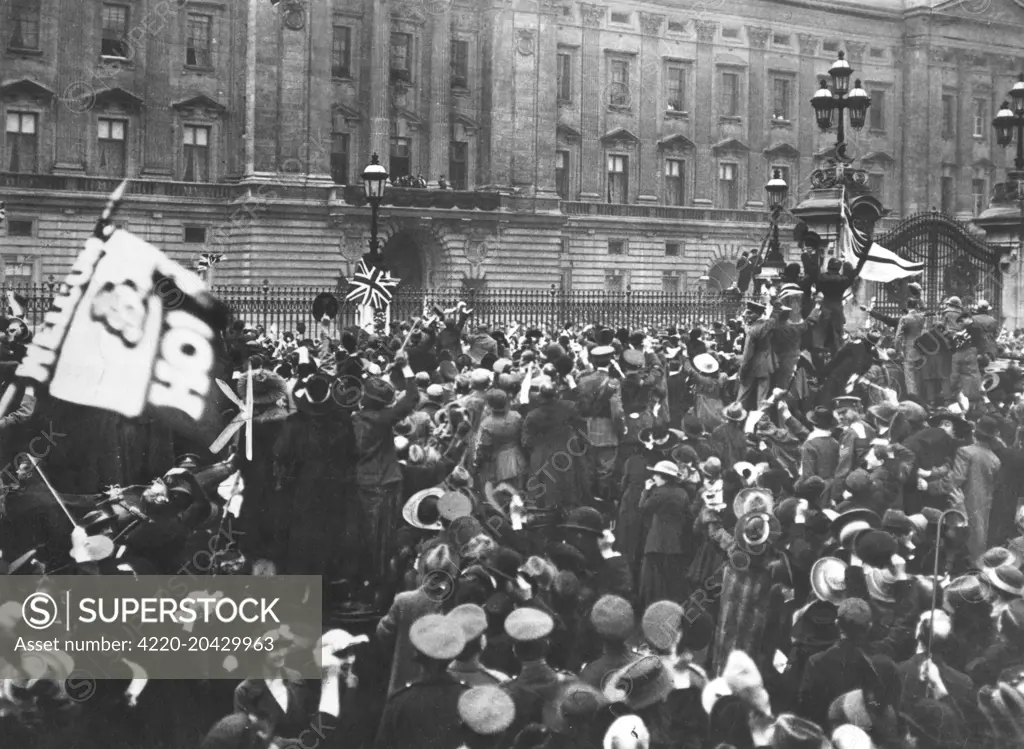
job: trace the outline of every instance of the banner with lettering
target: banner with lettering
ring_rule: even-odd
[[[161,250],[126,231],[117,229],[106,241],[92,237],[78,257],[17,372],[19,377],[47,386],[54,397],[74,403],[109,410],[134,418],[148,411],[168,417],[176,425],[213,429],[220,419],[215,381],[219,338],[215,331],[223,317],[223,308],[207,291],[200,278],[168,258]]]

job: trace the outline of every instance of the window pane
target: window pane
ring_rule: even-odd
[[[20,116],[21,122],[21,133],[31,135],[36,133],[36,115],[32,114],[23,114]]]
[[[186,64],[196,66],[209,66],[211,61],[210,48],[212,20],[210,16],[195,14],[188,14],[188,31],[186,45]]]
[[[667,109],[673,111],[685,111],[685,68],[674,66],[667,69]]]
[[[11,9],[11,20],[12,28],[10,40],[10,47],[20,49],[39,49],[39,34],[41,11],[40,0],[14,0]]]
[[[6,132],[20,132],[20,118],[18,113],[8,113],[6,117]]]
[[[350,73],[350,61],[351,57],[350,44],[350,37],[351,31],[348,27],[336,26],[333,30],[332,59],[332,76],[337,77],[348,77]]]
[[[870,94],[871,101],[869,109],[870,119],[870,128],[877,130],[885,130],[885,91],[881,90],[873,90]]]
[[[194,128],[186,126],[184,129],[184,142],[186,145],[190,145],[194,144],[195,140],[195,132]]]
[[[111,123],[110,136],[113,140],[125,140],[125,123],[119,120]]]
[[[196,145],[204,147],[208,145],[208,140],[209,128],[196,128]]]
[[[108,120],[100,119],[98,125],[99,123],[99,132],[98,134],[99,138],[110,138],[110,128],[111,122]]]

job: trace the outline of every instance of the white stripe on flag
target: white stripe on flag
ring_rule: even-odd
[[[898,279],[919,275],[924,269],[924,264],[909,261],[876,243],[852,224],[848,207],[844,203],[842,208],[841,243],[841,251],[843,258],[856,268],[860,268],[858,277],[868,281],[888,283]],[[860,265],[866,253],[867,259]]]

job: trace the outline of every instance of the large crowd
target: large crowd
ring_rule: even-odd
[[[0,423],[0,457],[11,460],[45,422],[64,437],[40,463],[68,498],[136,486],[142,502],[161,497],[145,533],[121,536],[134,571],[171,574],[187,566],[196,541],[241,493],[223,569],[258,575],[321,575],[328,622],[322,631],[284,629],[262,679],[186,682],[105,679],[82,701],[60,658],[31,674],[12,648],[25,623],[0,606],[0,746],[63,747],[450,749],[988,748],[1024,746],[1024,413],[1017,344],[984,301],[950,298],[928,311],[915,283],[904,288],[905,309],[893,317],[865,308],[870,323],[854,330],[846,320],[853,269],[804,256],[737,320],[633,331],[571,321],[546,328],[478,324],[465,304],[387,326],[337,331],[329,317],[293,331],[270,331],[238,321],[224,332],[225,363],[241,397],[253,382],[252,459],[232,445],[216,456],[154,424],[76,410],[20,387]],[[39,478],[15,463],[0,524],[0,550],[9,575],[63,569],[70,543],[58,512],[34,491]],[[292,667],[315,652],[323,661],[321,683],[299,680]],[[12,326],[0,358],[14,361],[27,330]],[[74,565],[75,573],[106,571],[94,560]],[[228,492],[220,482],[237,470],[240,478]]]

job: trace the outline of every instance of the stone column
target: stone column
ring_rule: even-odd
[[[795,145],[800,154],[797,174],[792,175],[797,186],[791,186],[790,194],[793,204],[803,199],[810,184],[809,179],[814,167],[815,133],[818,129],[813,109],[810,104],[810,99],[818,88],[818,78],[819,66],[816,59],[820,39],[808,34],[799,34],[798,39],[801,51],[796,89],[793,94],[795,101],[794,123],[797,129]]]
[[[957,53],[956,58],[956,75],[958,96],[957,129],[957,136],[954,140],[955,144],[955,160],[957,176],[956,193],[954,203],[954,214],[969,213],[973,212],[972,197],[972,188],[973,170],[971,164],[973,137],[973,102],[970,70],[971,58],[965,53]]]
[[[540,10],[537,46],[537,78],[540,83],[537,94],[537,126],[535,162],[536,166],[535,183],[537,197],[558,200],[554,178],[558,108],[555,82],[557,69],[558,15],[561,11],[560,4],[549,0],[540,3]]]
[[[657,147],[660,120],[664,113],[659,111],[661,98],[660,84],[662,64],[659,48],[659,39],[666,16],[660,14],[640,12],[640,22],[644,36],[641,49],[639,99],[639,138],[640,164],[638,202],[658,202],[658,180],[662,173],[662,166]]]
[[[511,183],[511,162],[514,137],[514,111],[513,102],[514,80],[514,23],[510,0],[492,0],[489,10],[490,24],[486,33],[484,79],[494,85],[486,85],[482,95],[482,142],[481,167],[487,189],[509,190]]]
[[[100,64],[97,36],[89,34],[67,34],[62,37],[57,53],[57,83],[55,93],[57,100],[53,102],[55,146],[53,172],[59,174],[78,174],[84,171],[86,160],[86,136],[95,137],[95,129],[89,114],[95,93],[117,85],[119,66]],[[99,28],[99,9],[73,0],[67,0],[59,4],[60,22],[70,28]],[[42,148],[37,148],[37,169],[43,170],[50,166],[48,156]],[[10,35],[9,26],[4,25],[5,44]],[[136,49],[136,59],[144,59]],[[45,119],[37,124],[45,126]]]
[[[718,22],[697,19],[694,23],[697,36],[697,90],[701,95],[713,97],[712,101],[702,106],[694,106],[695,114],[695,142],[698,148],[697,159],[697,174],[694,204],[698,206],[710,206],[714,205],[715,186],[717,182],[715,171],[715,160],[710,148],[715,143],[716,119],[719,116],[715,82],[715,67],[713,53],[713,43],[718,27]]]
[[[370,66],[370,152],[378,154],[381,164],[388,165],[390,149],[391,125],[389,106],[390,84],[390,43],[391,25],[389,0],[371,0],[372,5],[371,22]]]
[[[768,145],[765,141],[765,135],[768,125],[767,110],[765,98],[773,95],[766,74],[765,49],[768,37],[772,33],[770,28],[747,26],[748,38],[750,42],[747,118],[747,144],[750,149],[748,154],[747,189],[746,208],[760,209],[764,207],[764,185],[768,178],[764,149]]]
[[[607,15],[607,6],[581,3],[580,7],[583,24],[581,59],[582,92],[580,105],[582,113],[581,154],[580,164],[581,180],[580,199],[585,200],[600,200],[605,169],[603,148],[600,141],[602,124],[605,120],[604,113],[607,103],[602,98],[601,82],[604,76],[600,43],[600,27]]]
[[[443,14],[439,13],[432,16],[431,44],[431,55],[430,59],[431,71],[430,86],[431,96],[429,114],[429,160],[427,178],[431,187],[436,187],[440,174],[448,175],[449,167],[449,152],[451,137],[450,115],[451,103],[451,82],[450,59],[451,38],[450,33],[451,14],[446,10]]]

